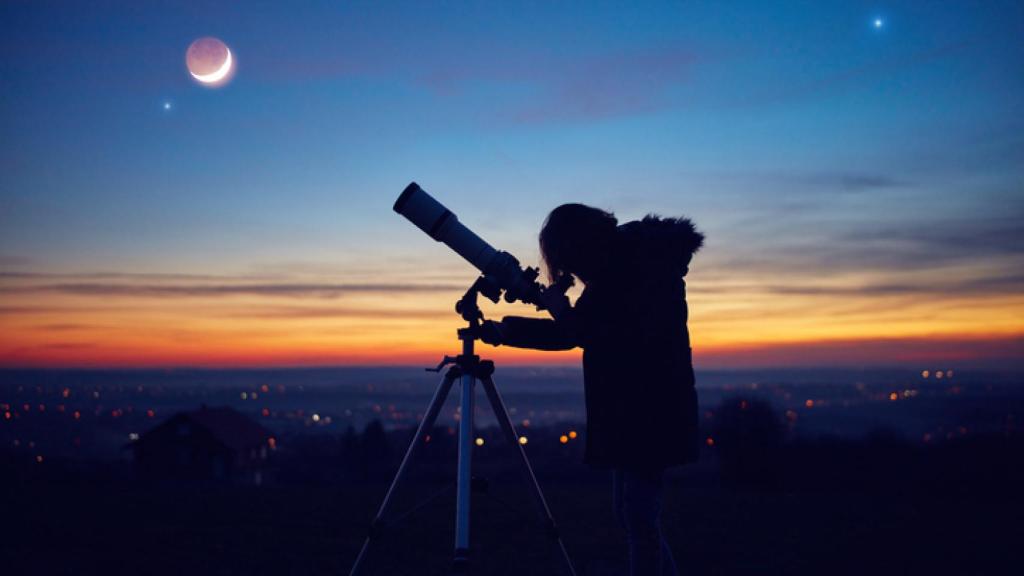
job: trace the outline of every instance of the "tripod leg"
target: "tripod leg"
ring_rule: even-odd
[[[558,531],[556,524],[532,469],[523,447],[519,442],[519,438],[507,410],[492,378],[486,375],[481,381],[496,417],[506,437],[518,453],[524,476],[530,488],[542,520],[545,524],[550,534],[557,543],[565,562],[568,573],[572,576],[576,574],[574,567]]]
[[[461,375],[461,408],[459,430],[457,481],[455,549],[453,567],[453,572],[467,572],[470,559],[470,515],[471,493],[471,458],[474,441],[474,400],[475,376],[468,370]]]
[[[431,430],[453,384],[457,371],[449,370],[441,381],[415,434],[392,481],[375,518],[372,523],[368,534],[350,572],[350,576],[356,576],[373,538],[377,536],[390,506],[392,496],[405,473],[408,465],[416,452],[423,443],[424,438],[429,430]]]

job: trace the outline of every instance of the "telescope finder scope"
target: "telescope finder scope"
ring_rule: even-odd
[[[538,271],[533,268],[523,269],[517,259],[507,252],[497,250],[460,222],[456,215],[413,182],[408,185],[395,202],[393,209],[437,241],[445,244],[498,284],[505,292],[505,301],[512,302],[517,300],[541,306],[540,293],[541,287],[537,281]]]

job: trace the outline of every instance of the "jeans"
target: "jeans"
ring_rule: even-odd
[[[613,505],[616,517],[626,534],[629,550],[629,576],[677,576],[678,572],[671,550],[663,538],[660,528],[660,516],[662,501],[664,470],[653,470],[614,469],[613,474]]]

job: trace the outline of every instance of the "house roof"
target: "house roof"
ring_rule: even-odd
[[[229,407],[219,407],[209,408],[205,407],[186,414],[189,419],[208,430],[229,448],[235,450],[246,450],[264,444],[273,434],[258,423],[247,416]]]

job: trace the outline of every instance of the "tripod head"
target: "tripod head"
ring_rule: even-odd
[[[496,304],[501,300],[503,291],[501,285],[494,277],[485,274],[478,277],[465,293],[456,303],[455,310],[469,324],[457,331],[459,340],[463,341],[463,354],[458,357],[445,355],[439,364],[433,368],[426,368],[427,371],[440,372],[446,365],[459,363],[473,355],[474,342],[480,338],[480,328],[485,318],[479,307],[478,297],[482,295]],[[551,286],[545,287],[531,279],[536,286],[537,302],[533,302],[538,310],[549,310],[554,315],[554,311],[551,303],[565,298],[565,293],[573,284],[572,277],[567,275]],[[505,289],[504,294],[506,302],[514,302],[517,298]],[[527,271],[533,271],[536,278],[536,270],[528,267]]]
[[[503,290],[501,284],[492,276],[485,274],[478,277],[462,297],[456,304],[455,308],[462,318],[468,322],[470,330],[477,328],[484,319],[483,314],[478,305],[478,296],[482,295],[496,304],[501,298]],[[554,314],[555,307],[552,303],[564,298],[567,291],[573,284],[573,279],[570,275],[563,276],[560,280],[548,287],[544,287],[535,281],[536,269],[528,268],[526,273],[533,272],[531,282],[536,288],[537,298],[533,301],[523,301],[534,304],[537,310],[548,310]],[[504,290],[504,295],[506,302],[512,302],[523,299],[509,290]],[[460,339],[464,339],[463,334],[464,329],[459,332]]]
[[[455,305],[456,312],[472,326],[478,325],[483,319],[483,314],[478,305],[478,296],[482,294],[488,299],[495,303],[500,300],[502,292],[500,285],[491,277],[486,275],[480,275]]]

